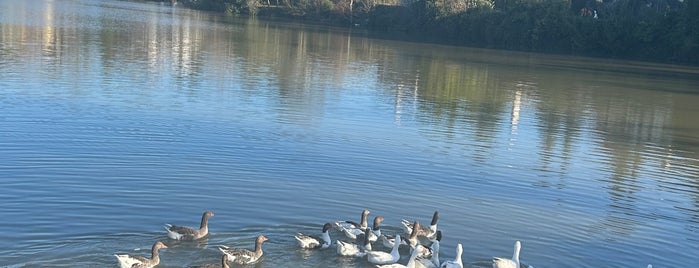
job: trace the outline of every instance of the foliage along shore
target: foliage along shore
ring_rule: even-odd
[[[476,47],[636,60],[689,65],[699,65],[699,0],[178,0],[182,4],[191,8],[229,13],[255,15],[260,17],[293,18],[310,22],[366,28],[373,32],[389,33],[412,37],[417,40],[428,41]]]

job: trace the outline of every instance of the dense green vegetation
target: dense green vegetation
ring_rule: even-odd
[[[401,34],[425,40],[479,47],[593,56],[699,65],[699,0],[470,0],[254,0],[179,0],[185,5],[193,8],[220,11],[232,14],[246,14],[267,17],[292,17],[314,22],[367,28],[374,32]]]

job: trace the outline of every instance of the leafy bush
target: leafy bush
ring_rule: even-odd
[[[365,26],[379,32],[408,34],[419,38],[480,47],[573,54],[695,64],[699,64],[699,0],[650,0],[646,1],[632,0],[597,1],[577,0],[412,0],[406,5],[377,5],[377,0],[283,0],[289,15],[346,25],[361,20]],[[182,0],[184,4],[195,8],[240,13],[255,14],[260,7],[260,0]],[[595,9],[598,18],[580,13],[581,8]]]

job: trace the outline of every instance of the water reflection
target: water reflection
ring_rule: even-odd
[[[699,95],[678,93],[695,90],[699,84],[692,68],[664,67],[680,75],[646,77],[660,67],[630,66],[641,73],[636,77],[595,69],[598,63],[559,57],[458,48],[370,39],[350,30],[228,17],[185,9],[131,2],[108,3],[117,10],[101,11],[102,1],[40,1],[39,9],[30,6],[34,1],[0,1],[0,84],[14,91],[0,93],[2,104],[13,102],[10,95],[34,91],[39,96],[61,99],[81,99],[101,105],[151,113],[196,114],[188,122],[173,124],[172,128],[193,128],[195,120],[210,117],[215,130],[261,142],[245,153],[260,153],[252,149],[274,151],[285,141],[331,140],[337,137],[360,140],[345,147],[367,143],[385,146],[386,158],[366,160],[367,156],[352,155],[354,159],[389,164],[418,158],[420,164],[438,166],[437,170],[399,170],[399,175],[370,171],[387,177],[420,176],[427,174],[448,183],[434,186],[480,190],[458,193],[464,196],[505,189],[503,195],[537,201],[544,207],[552,205],[590,215],[591,226],[586,225],[593,237],[619,241],[639,234],[650,225],[666,220],[681,222],[684,240],[697,241],[689,235],[699,227],[699,121],[695,119]],[[256,127],[258,122],[273,122],[270,137],[258,137],[260,129],[215,128],[218,123],[245,121]],[[280,146],[293,152],[278,153],[266,164],[294,158],[294,150],[320,150],[323,146],[313,142]],[[118,131],[145,139],[156,139],[157,133],[146,128],[117,126]],[[185,130],[173,130],[163,143],[182,143],[203,138],[184,135]],[[381,131],[405,134],[414,130],[416,137],[380,136]],[[319,257],[302,251],[296,257],[303,260]],[[342,266],[355,267],[354,260],[341,260]],[[35,76],[18,70],[35,70],[43,75]],[[368,132],[352,135],[352,126]],[[11,121],[0,121],[6,129],[12,129]],[[401,150],[411,151],[410,157],[400,157]],[[466,185],[478,179],[482,184]],[[75,28],[76,20],[85,25]]]
[[[674,114],[684,115],[688,106],[675,104],[685,98],[696,99],[695,95],[679,96],[662,92],[638,92],[633,88],[606,89],[607,93],[594,86],[598,80],[613,79],[569,66],[570,71],[537,72],[552,64],[513,59],[508,60],[515,65],[529,66],[529,73],[512,73],[496,67],[494,60],[482,59],[477,51],[462,50],[459,57],[433,50],[428,57],[420,55],[421,45],[399,49],[377,44],[341,31],[330,30],[308,31],[292,24],[288,27],[252,19],[241,26],[235,24],[222,29],[201,22],[202,13],[187,10],[188,16],[173,15],[177,18],[163,18],[162,14],[144,13],[149,20],[134,19],[131,25],[101,26],[106,31],[101,42],[104,52],[105,67],[123,57],[131,58],[128,62],[147,62],[146,67],[130,66],[123,70],[146,69],[151,78],[173,79],[181,90],[188,90],[192,101],[200,93],[193,90],[205,79],[218,78],[220,90],[244,89],[254,95],[261,90],[277,91],[273,100],[279,110],[280,122],[306,124],[323,114],[330,93],[353,89],[358,80],[389,86],[386,94],[393,99],[394,124],[400,125],[407,114],[425,125],[423,135],[439,144],[447,146],[439,149],[448,154],[466,155],[485,165],[499,149],[497,135],[508,134],[511,142],[521,138],[517,130],[522,120],[536,120],[539,145],[539,169],[567,177],[575,156],[594,148],[589,160],[608,164],[599,168],[610,173],[598,179],[608,184],[610,207],[633,207],[616,202],[633,197],[639,187],[634,182],[649,162],[670,161],[667,157],[648,150],[646,144],[669,148],[676,144],[672,129],[698,129],[691,119],[677,120]],[[581,147],[580,142],[591,135],[600,142]],[[56,39],[53,26],[44,30],[47,41]],[[556,179],[556,187],[565,187],[565,182]],[[584,133],[585,127],[593,127],[596,132]],[[455,149],[456,144],[475,146]],[[417,109],[405,111],[406,103]],[[633,147],[618,147],[618,144],[631,144]],[[133,48],[146,44],[146,50]],[[684,167],[697,163],[691,160]],[[535,71],[538,77],[529,77]],[[169,24],[162,20],[178,22]],[[316,92],[320,87],[326,92]]]
[[[475,53],[463,49],[458,57],[432,50],[429,57],[420,54],[421,45],[402,50],[333,30],[308,31],[290,23],[287,27],[257,20],[224,26],[204,23],[204,18],[222,22],[226,19],[199,12],[181,9],[167,11],[167,15],[136,7],[128,17],[118,20],[107,12],[92,14],[98,17],[94,32],[80,33],[66,25],[73,17],[55,17],[66,12],[55,8],[72,9],[70,5],[56,6],[54,1],[48,1],[33,22],[30,16],[5,16],[2,27],[3,61],[17,60],[17,55],[42,55],[44,65],[37,68],[50,75],[61,74],[60,66],[67,61],[75,61],[74,66],[80,66],[81,56],[101,55],[100,69],[103,77],[113,77],[115,73],[134,75],[148,84],[165,85],[171,79],[194,100],[199,93],[195,89],[206,79],[216,78],[220,91],[246,89],[253,93],[261,89],[277,90],[276,102],[282,110],[294,110],[306,115],[323,113],[324,107],[312,107],[326,102],[327,95],[311,91],[320,88],[331,91],[352,90],[352,85],[360,80],[379,83],[393,100],[394,123],[400,125],[404,114],[419,116],[418,120],[431,128],[445,131],[424,133],[435,140],[447,140],[458,144],[463,138],[479,145],[473,158],[484,162],[496,147],[493,132],[498,132],[507,124],[512,139],[517,136],[518,125],[524,116],[536,117],[540,137],[540,161],[542,170],[558,169],[565,174],[577,142],[589,133],[580,133],[585,126],[593,124],[600,153],[610,155],[610,182],[626,177],[637,178],[640,167],[659,159],[665,168],[673,169],[672,161],[684,160],[690,162],[676,165],[682,168],[694,165],[691,155],[674,157],[672,147],[696,149],[693,132],[699,128],[686,110],[698,98],[694,95],[671,95],[660,92],[646,92],[640,94],[632,88],[618,88],[602,94],[592,83],[613,77],[597,77],[597,73],[581,72],[572,65],[570,75],[563,72],[539,73],[541,77],[521,79],[525,74],[512,73],[493,67],[495,60],[482,59]],[[517,65],[529,65],[533,70],[548,65],[510,59]],[[644,147],[649,143],[660,148],[668,148],[663,156]],[[634,148],[614,148],[615,143],[630,142]],[[676,85],[692,85],[692,81],[683,80],[672,83]],[[552,168],[553,160],[561,162],[560,167]],[[406,103],[418,109],[406,111]],[[690,175],[696,177],[697,171],[689,169]],[[609,189],[626,189],[624,185]]]

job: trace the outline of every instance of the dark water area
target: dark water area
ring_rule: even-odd
[[[308,251],[299,249],[293,237],[296,232],[319,233],[323,222],[358,218],[362,208],[384,217],[384,233],[399,233],[401,218],[416,219],[427,225],[434,210],[440,211],[441,260],[453,259],[456,243],[463,243],[463,260],[467,267],[489,267],[492,256],[511,256],[513,242],[522,240],[521,262],[536,267],[699,267],[699,74],[699,68],[475,49],[369,38],[357,30],[229,17],[149,2],[80,0],[0,0],[0,199],[0,267],[119,267],[113,254],[123,252],[149,255],[152,242],[162,239],[169,247],[161,251],[161,267],[179,267],[219,261],[218,245],[252,247],[255,236],[266,234],[265,256],[255,267],[373,267],[366,259],[340,258],[334,250]],[[207,240],[196,242],[169,241],[162,226],[166,223],[197,226],[204,210],[214,211]],[[400,262],[406,264],[409,252],[404,248]]]

